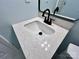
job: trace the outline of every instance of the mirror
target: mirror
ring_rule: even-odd
[[[70,20],[74,21],[78,19],[79,19],[79,9],[78,4],[79,6],[79,0],[39,0],[39,11],[43,11],[42,12],[46,9],[48,9],[46,8],[50,9],[51,14],[53,14],[55,9],[56,9],[57,6],[59,9],[58,13],[57,11],[55,15],[57,16],[66,18]]]
[[[48,8],[49,9],[50,9],[51,14],[54,10],[57,2],[57,0],[49,0],[51,1],[47,0],[40,0],[40,10],[43,11]]]

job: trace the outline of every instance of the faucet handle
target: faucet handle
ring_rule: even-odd
[[[55,19],[50,18],[50,20],[55,21]]]
[[[52,22],[56,20],[51,18],[50,18],[48,22],[50,26],[51,24],[52,26]]]

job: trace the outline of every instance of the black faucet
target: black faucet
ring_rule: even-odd
[[[44,22],[47,24],[51,25],[52,24],[52,20],[55,21],[55,20],[50,18],[50,11],[51,10],[48,9],[44,10],[44,11],[42,15],[42,17],[45,17]],[[54,11],[53,15],[54,17],[55,13],[59,11],[59,7],[56,7]],[[48,16],[45,16],[46,12]]]
[[[51,25],[52,24],[52,20],[50,18],[50,11],[51,10],[48,9],[44,10],[44,11],[42,15],[42,17],[45,17],[44,22],[47,24]],[[48,16],[45,16],[46,12]]]

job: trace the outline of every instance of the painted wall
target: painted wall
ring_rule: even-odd
[[[25,3],[25,0],[0,0],[0,35],[2,35],[3,36],[16,46],[17,48],[21,47],[18,45],[17,37],[16,39],[15,33],[14,33],[12,28],[11,25],[12,24],[26,20],[36,16],[38,16],[38,0],[29,0],[32,2],[30,3]]]

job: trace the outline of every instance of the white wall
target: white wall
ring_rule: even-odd
[[[2,35],[3,36],[16,46],[18,49],[19,47],[19,45],[18,45],[16,37],[11,26],[11,24],[12,24],[22,21],[29,19],[33,17],[38,16],[38,0],[29,0],[32,2],[28,4],[28,2],[26,5],[25,0],[0,0],[0,35]]]

